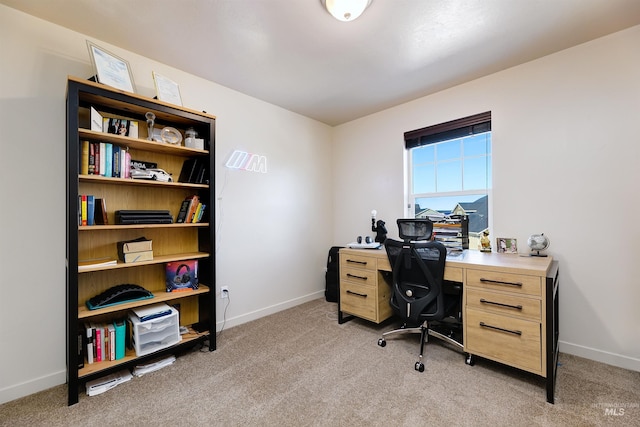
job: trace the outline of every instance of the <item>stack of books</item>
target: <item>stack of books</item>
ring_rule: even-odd
[[[140,237],[140,238],[128,241],[122,241],[117,243],[118,247],[118,256],[123,262],[128,263],[153,260],[152,240],[147,239],[144,237]]]

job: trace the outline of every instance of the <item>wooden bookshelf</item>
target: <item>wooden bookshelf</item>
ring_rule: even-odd
[[[215,350],[215,215],[214,176],[215,116],[170,104],[70,76],[67,83],[67,131],[66,152],[67,174],[67,341],[68,405],[75,404],[85,382],[124,369],[130,369],[153,358],[184,351],[197,344],[207,345],[210,351]],[[133,308],[164,302],[179,311],[179,325],[189,328],[179,343],[138,358],[134,349],[127,348],[123,359],[89,363],[84,354],[87,345],[78,341],[79,334],[86,336],[85,324],[109,322],[126,319]],[[83,141],[106,143],[129,152],[133,160],[155,163],[172,176],[173,182],[164,182],[80,173]],[[155,128],[173,127],[183,134],[189,128],[194,128],[205,141],[205,149],[195,149],[148,140],[145,115],[148,111],[156,115]],[[136,284],[152,292],[153,298],[127,302],[93,310],[87,308],[86,301],[118,284]],[[198,288],[177,292],[166,292],[166,263],[183,261],[198,260]],[[106,117],[117,117],[138,122],[138,138],[91,130],[89,118],[91,107]],[[79,225],[79,195],[86,194],[105,200],[108,225]],[[123,225],[115,222],[117,210],[167,210],[173,218],[174,223]],[[143,236],[152,242],[153,260],[125,263],[118,259],[117,242],[132,240]],[[175,223],[184,199],[195,194],[206,207],[201,222]],[[184,161],[195,158],[207,168],[201,183],[178,182]],[[80,261],[97,259],[116,260],[112,265],[79,266]]]

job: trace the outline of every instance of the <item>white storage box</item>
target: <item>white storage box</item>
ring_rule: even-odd
[[[175,308],[169,307],[172,313],[145,321],[141,321],[133,312],[129,314],[132,330],[132,342],[137,356],[143,356],[179,343],[181,340],[181,336],[179,332],[179,313]]]

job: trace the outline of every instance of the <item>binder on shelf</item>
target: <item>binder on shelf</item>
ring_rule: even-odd
[[[125,354],[125,346],[126,328],[126,324],[124,320],[120,319],[115,321],[114,320],[115,336],[115,359],[118,360],[124,358]]]

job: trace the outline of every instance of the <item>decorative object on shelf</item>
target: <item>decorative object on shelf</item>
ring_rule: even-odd
[[[539,234],[533,234],[527,239],[527,244],[531,250],[530,256],[546,257],[546,254],[541,253],[541,251],[545,250],[550,246],[550,241],[547,236],[543,233]]]
[[[499,253],[518,253],[517,246],[517,239],[513,238],[497,238],[497,249]]]
[[[151,112],[147,112],[145,115],[146,120],[147,124],[148,133],[147,140],[153,140],[154,132],[154,128],[155,118],[156,118],[155,114]]]
[[[188,128],[185,132],[185,147],[189,148],[200,149],[204,149],[204,139],[200,138],[197,138],[198,134],[193,128]]]
[[[352,21],[358,18],[371,3],[372,0],[320,0],[330,14],[339,20],[345,22]]]
[[[485,230],[480,240],[480,245],[479,250],[482,252],[491,252],[492,250],[490,243],[490,239],[488,238],[489,234],[489,230]]]
[[[115,55],[87,40],[87,44],[95,74],[98,82],[124,91],[135,93],[135,86],[129,63],[125,60]]]
[[[183,106],[182,102],[178,84],[168,78],[161,75],[154,71],[152,72],[157,95],[157,99],[164,102],[168,102],[176,105]]]
[[[179,145],[182,140],[182,136],[180,132],[176,129],[172,127],[166,126],[161,131],[161,138],[162,142],[175,145]]]
[[[375,242],[384,243],[387,237],[387,230],[385,226],[385,222],[382,220],[378,220],[376,224],[377,211],[375,209],[371,211],[371,217],[372,225],[371,227],[372,231],[376,232]]]

